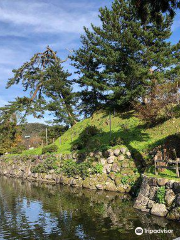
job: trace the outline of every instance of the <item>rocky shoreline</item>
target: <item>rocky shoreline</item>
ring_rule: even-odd
[[[38,156],[16,156],[8,157],[4,156],[0,158],[0,175],[3,175],[11,177],[20,178],[26,179],[32,181],[44,181],[48,183],[57,184],[61,184],[68,185],[74,187],[80,187],[90,189],[104,190],[108,191],[123,192],[129,193],[133,186],[139,178],[139,174],[137,171],[137,166],[132,158],[129,150],[125,148],[118,149],[112,150],[111,149],[104,152],[94,152],[87,155],[67,154],[64,155],[58,154],[55,155],[60,167],[65,160],[73,158],[75,162],[80,161],[85,161],[90,158],[94,160],[92,162],[101,164],[103,168],[101,175],[100,173],[88,176],[89,177],[83,178],[79,175],[72,177],[68,176],[63,173],[56,173],[56,171],[52,169],[45,173],[35,173],[31,170],[39,164],[43,163],[48,156],[44,155]]]
[[[180,182],[173,180],[162,178],[149,177],[144,175],[140,191],[134,205],[134,208],[138,209],[144,212],[150,213],[150,214],[162,217],[166,217],[167,219],[180,221]]]

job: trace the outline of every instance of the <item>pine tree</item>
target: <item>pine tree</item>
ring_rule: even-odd
[[[38,53],[33,56],[30,61],[23,64],[19,69],[13,70],[14,77],[10,79],[7,84],[7,88],[11,87],[12,85],[21,83],[24,91],[27,92],[27,96],[23,97],[17,97],[14,101],[10,102],[8,110],[9,114],[18,111],[25,112],[24,117],[33,114],[37,118],[42,118],[46,110],[54,112],[59,121],[63,121],[67,124],[71,124],[72,125],[76,123],[75,116],[73,112],[72,104],[74,104],[71,83],[66,79],[70,76],[69,73],[63,71],[61,64],[67,60],[62,61],[52,49],[48,46],[46,50],[42,53]],[[58,100],[60,101],[58,105]]]
[[[79,78],[77,81],[80,87],[83,87],[81,99],[81,105],[87,105],[88,113],[95,110],[95,106],[86,100],[89,92],[89,99],[93,99],[93,93],[92,89],[95,88],[96,92],[96,102],[103,104],[112,108],[120,109],[129,107],[135,99],[144,98],[147,88],[155,78],[157,82],[161,82],[165,80],[165,76],[172,71],[171,67],[175,69],[178,60],[175,56],[179,48],[178,44],[173,46],[167,41],[171,34],[172,19],[167,16],[162,16],[162,23],[158,24],[150,18],[146,22],[143,26],[138,17],[136,10],[130,1],[120,0],[115,0],[112,4],[112,9],[106,7],[100,9],[100,14],[101,26],[99,27],[92,25],[92,32],[85,27],[85,36],[82,37],[82,47],[75,52],[72,58],[73,64],[78,70]]]
[[[76,116],[75,116],[73,107],[76,105],[75,99],[75,95],[72,91],[72,85],[71,81],[68,80],[68,77],[72,75],[68,71],[64,71],[61,65],[59,57],[58,60],[55,64],[50,66],[46,71],[46,77],[48,80],[48,84],[45,84],[45,93],[48,98],[51,100],[46,102],[47,110],[55,116],[54,122],[59,123],[63,122],[67,124],[68,125],[74,125],[77,121]]]

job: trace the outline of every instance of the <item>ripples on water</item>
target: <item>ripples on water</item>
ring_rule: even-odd
[[[149,240],[160,239],[170,240],[180,236],[180,223],[176,222],[171,222],[163,218],[152,216],[138,211],[132,208],[133,203],[130,196],[116,193],[78,189],[58,185],[54,186],[41,183],[32,183],[25,181],[4,177],[0,177],[0,239],[39,239],[82,240],[108,240],[147,239]],[[174,234],[144,234],[140,236],[135,235],[134,231],[136,227],[140,227],[148,229],[172,229]]]

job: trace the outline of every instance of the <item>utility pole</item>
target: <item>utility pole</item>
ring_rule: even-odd
[[[48,129],[46,127],[46,145],[48,145]]]
[[[111,138],[111,113],[110,111],[109,116],[110,128],[110,140]]]

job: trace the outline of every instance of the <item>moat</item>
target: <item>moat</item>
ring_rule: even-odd
[[[0,176],[0,239],[51,239],[74,240],[78,239],[85,240],[106,240],[141,239],[174,239],[180,236],[180,223],[166,220],[167,219],[150,215],[133,209],[133,201],[129,195],[104,191],[98,191],[75,188],[59,185],[50,185],[39,182],[31,182],[24,180],[4,177]],[[135,235],[135,229],[140,226],[144,229],[162,229],[173,230],[173,234],[166,234],[162,233],[156,234],[143,234],[140,236]]]

